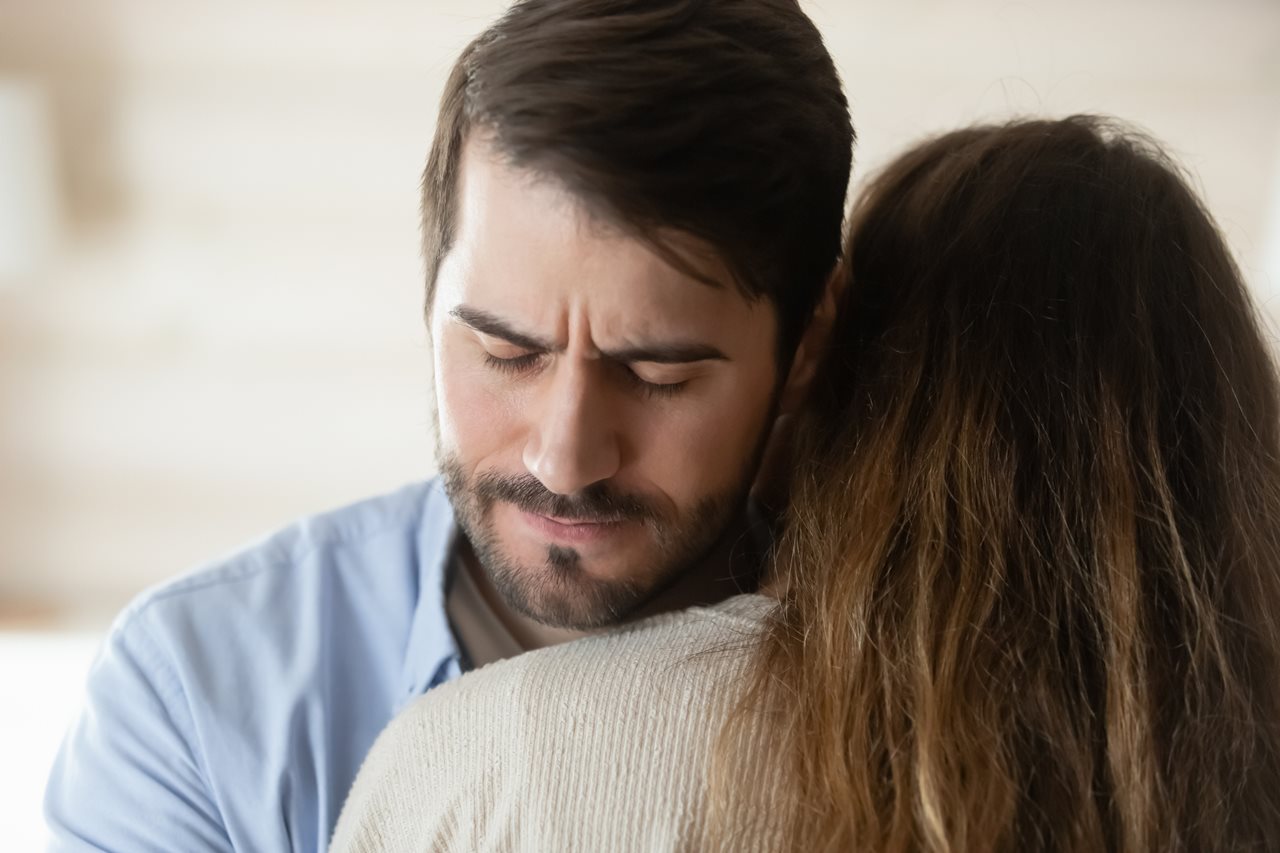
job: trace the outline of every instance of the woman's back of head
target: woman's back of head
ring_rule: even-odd
[[[966,129],[926,142],[894,161],[865,191],[853,214],[848,246],[849,286],[800,434],[792,508],[777,560],[783,604],[762,645],[756,682],[725,735],[766,715],[790,775],[778,802],[792,825],[795,850],[1258,850],[1280,845],[1280,639],[1275,618],[1280,606],[1280,401],[1272,361],[1245,288],[1214,225],[1175,168],[1146,139],[1098,118],[1076,117]]]

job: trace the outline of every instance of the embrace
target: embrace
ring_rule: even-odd
[[[911,146],[846,200],[855,134],[843,88],[819,33],[794,0],[520,0],[463,50],[446,85],[422,185],[425,316],[432,348],[438,478],[300,522],[232,556],[143,594],[118,619],[91,673],[84,710],[61,748],[45,798],[55,851],[1239,851],[1280,849],[1280,384],[1247,289],[1212,218],[1158,143],[1109,117],[1030,118],[953,130]]]

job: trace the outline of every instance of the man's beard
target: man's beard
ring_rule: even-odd
[[[469,480],[457,455],[440,453],[437,458],[459,524],[484,572],[509,608],[545,625],[580,630],[602,627],[624,621],[705,560],[738,512],[744,508],[752,469],[747,469],[730,489],[702,498],[693,509],[673,519],[667,518],[644,496],[619,494],[604,483],[597,483],[569,497],[548,491],[535,476],[485,472]],[[643,525],[656,548],[637,557],[655,564],[627,567],[634,576],[616,581],[595,578],[584,568],[580,554],[574,548],[548,544],[542,565],[523,565],[504,550],[493,527],[492,509],[499,500],[525,512],[568,521],[605,523],[620,522]]]

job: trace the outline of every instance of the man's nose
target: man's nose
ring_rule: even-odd
[[[552,376],[540,411],[528,413],[533,420],[523,455],[524,466],[551,492],[567,495],[573,494],[594,483],[607,479],[618,472],[621,454],[610,401],[597,365],[565,360]]]

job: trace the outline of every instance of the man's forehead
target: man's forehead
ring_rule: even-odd
[[[677,227],[630,222],[618,210],[619,206],[604,197],[573,190],[552,170],[519,164],[503,152],[490,133],[472,134],[465,144],[459,178],[461,203],[455,228],[465,230],[469,224],[480,232],[490,225],[501,225],[501,215],[528,206],[536,206],[548,215],[571,221],[578,236],[603,244],[625,247],[665,273],[672,272],[708,287],[742,290],[720,252],[706,240]],[[529,223],[514,215],[509,219],[519,227]]]
[[[471,133],[463,145],[457,177],[458,219],[455,227],[464,228],[478,216],[482,223],[492,212],[506,210],[512,204],[535,198],[537,204],[547,209],[571,213],[579,228],[603,238],[622,236],[625,229],[611,218],[603,207],[574,192],[553,171],[520,163],[502,149],[491,133],[482,130]]]
[[[711,250],[674,230],[663,235],[667,252],[617,226],[604,227],[586,205],[573,202],[563,188],[530,179],[502,161],[480,155],[471,156],[457,237],[438,274],[437,306],[448,312],[461,303],[544,326],[567,311],[584,312],[599,323],[606,321],[652,334],[652,326],[674,326],[697,330],[724,323],[732,324],[768,305],[759,300],[750,300],[735,286],[709,286],[705,280],[722,280],[729,275]]]

